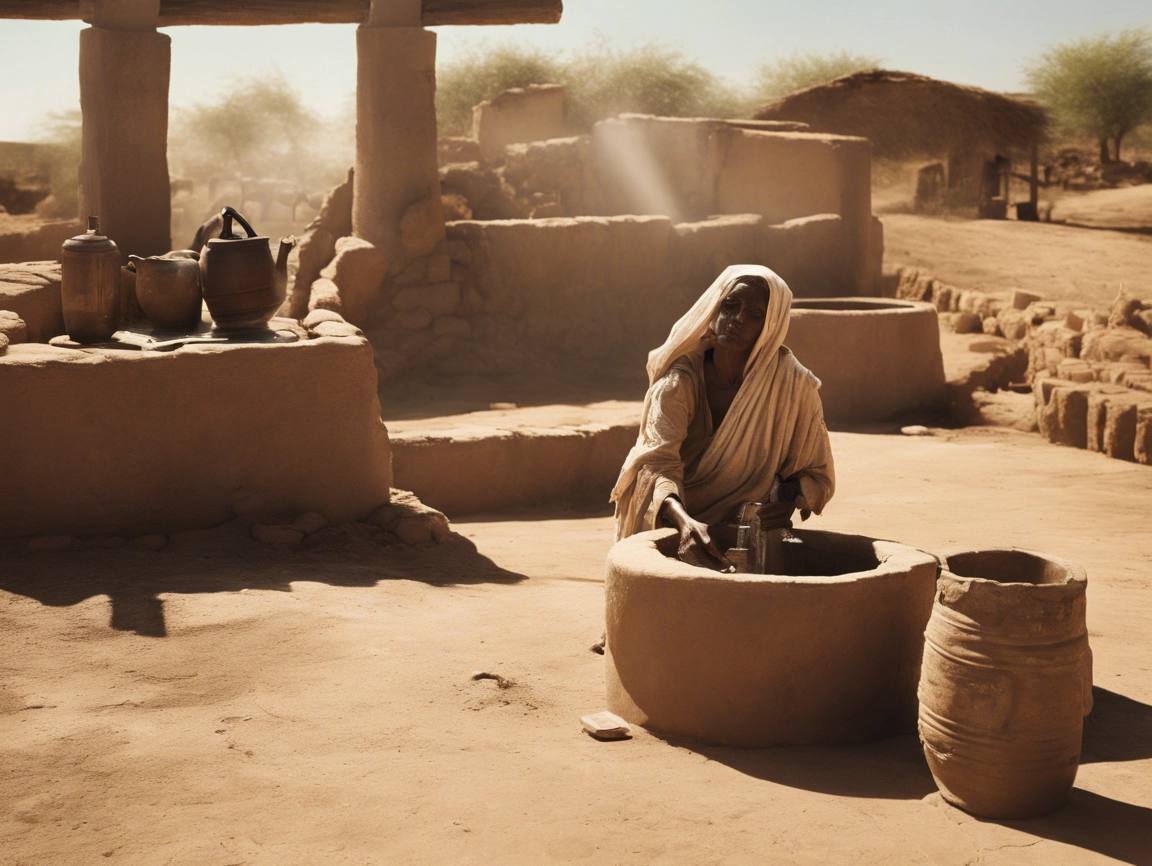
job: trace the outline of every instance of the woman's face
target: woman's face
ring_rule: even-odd
[[[739,284],[721,301],[715,326],[717,344],[731,350],[744,352],[751,351],[760,335],[764,325],[768,303],[767,293],[761,288],[746,284]]]

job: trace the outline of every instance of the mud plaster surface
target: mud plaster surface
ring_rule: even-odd
[[[1147,516],[1152,510],[1152,470],[1019,434],[976,430],[928,438],[833,434],[841,489],[825,517],[809,525],[891,538],[926,547],[1021,544],[1083,562],[1089,574],[1089,621],[1098,688],[1073,804],[1053,817],[1007,825],[980,822],[941,803],[913,736],[862,747],[746,751],[670,743],[643,731],[626,743],[599,744],[580,732],[579,716],[604,708],[602,659],[587,650],[601,632],[603,559],[612,535],[606,514],[528,514],[512,520],[457,522],[465,538],[435,552],[385,552],[354,538],[341,553],[278,554],[228,531],[181,537],[161,553],[129,549],[0,559],[0,835],[5,863],[263,864],[458,863],[836,863],[1033,864],[1152,863],[1152,643]],[[469,679],[477,669],[498,673],[515,685]]]

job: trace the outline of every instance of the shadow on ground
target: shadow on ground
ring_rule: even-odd
[[[837,796],[876,799],[921,799],[935,791],[936,787],[923,756],[919,742],[914,735],[905,735],[867,744],[840,746],[792,746],[758,749],[712,746],[694,742],[669,741],[752,777],[794,788]]]
[[[465,377],[444,377],[409,375],[381,383],[378,390],[384,422],[463,414],[488,410],[496,403],[511,403],[521,408],[559,404],[566,405],[584,405],[612,400],[642,401],[648,388],[642,353],[635,364],[565,364],[547,365],[538,361],[517,372]]]
[[[1053,814],[1040,818],[1023,821],[999,822],[1025,833],[1097,853],[1134,866],[1152,866],[1152,809],[1127,803],[1077,788],[1072,793],[1068,804]]]
[[[1144,760],[1152,758],[1152,706],[1143,703],[1099,687],[1093,687],[1093,711],[1085,720],[1081,764]]]
[[[131,547],[108,550],[81,550],[0,557],[0,589],[51,606],[72,606],[95,596],[108,596],[111,601],[110,628],[151,637],[167,637],[162,594],[233,592],[251,589],[291,592],[293,581],[308,581],[342,587],[371,587],[383,580],[412,580],[443,587],[485,583],[516,583],[527,577],[502,568],[480,553],[471,541],[455,534],[443,545],[384,547],[370,540],[378,528],[355,525],[327,528],[308,538],[303,548],[293,552],[276,550],[252,540],[243,526],[231,524],[211,530],[173,534],[171,545],[159,552]]]

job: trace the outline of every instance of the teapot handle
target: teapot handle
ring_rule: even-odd
[[[245,218],[236,210],[230,206],[226,206],[221,210],[221,215],[223,219],[223,226],[221,234],[221,239],[236,239],[233,234],[232,229],[232,223],[233,217],[245,229],[249,238],[256,238],[257,234]]]

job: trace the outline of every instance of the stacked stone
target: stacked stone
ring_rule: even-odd
[[[1064,321],[1048,323],[1033,331],[1029,341],[1030,367],[1040,432],[1053,442],[1103,453],[1114,458],[1152,464],[1152,316],[1148,307],[1121,291],[1106,318],[1101,314],[1069,314]]]
[[[472,320],[480,312],[482,301],[473,283],[470,269],[472,254],[467,244],[460,240],[446,240],[430,255],[413,260],[403,271],[386,280],[376,319],[378,323],[370,332],[371,341],[376,349],[378,370],[383,378],[389,378],[404,370],[412,368],[433,369],[446,373],[481,372],[485,367],[476,354]]]

